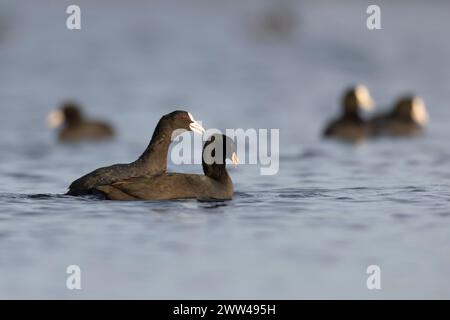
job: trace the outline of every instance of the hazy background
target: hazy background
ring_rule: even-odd
[[[1,1],[0,11],[0,298],[449,298],[450,194],[449,150],[450,84],[450,3],[446,1],[209,1],[179,0],[143,1]],[[134,160],[144,149],[160,116],[182,106],[210,128],[280,128],[280,174],[260,177],[257,166],[243,166],[230,170],[237,194],[234,200],[225,204],[204,204],[193,201],[122,203],[75,199],[59,196],[74,179],[100,166]],[[432,120],[425,137],[413,140],[378,140],[356,147],[322,141],[319,134],[326,122],[337,114],[343,89],[359,82],[369,86],[380,110],[388,108],[399,95],[412,92],[423,96]],[[57,144],[55,133],[44,127],[46,114],[67,98],[81,102],[90,117],[110,120],[118,130],[118,138],[111,143],[64,146]],[[77,263],[82,269],[82,291],[75,292],[65,289],[65,267]],[[370,264],[379,264],[382,271],[382,291],[367,291],[365,269]],[[366,27],[366,8],[370,4],[381,5],[382,30],[369,31]],[[72,3],[81,6],[82,30],[67,30],[65,8]],[[170,170],[201,172],[199,167],[174,167]],[[281,27],[273,27],[273,20],[281,20]]]

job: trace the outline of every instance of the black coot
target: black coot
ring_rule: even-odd
[[[424,103],[421,97],[409,95],[400,98],[395,104],[393,110],[387,113],[379,115],[373,118],[372,123],[375,129],[377,135],[402,136],[413,136],[422,133],[424,128],[429,120],[428,114]]]
[[[107,140],[114,136],[114,130],[110,124],[104,122],[86,119],[83,114],[82,109],[79,105],[74,102],[66,102],[61,107],[49,114],[47,120],[50,127],[54,128],[63,126],[58,135],[59,142],[71,143],[85,141]]]
[[[360,114],[360,110],[372,110],[374,107],[374,102],[367,87],[362,85],[357,85],[346,92],[343,98],[343,114],[337,119],[330,122],[330,123],[324,131],[324,136],[340,139],[345,141],[354,142],[360,141],[373,135],[373,129],[369,121],[363,119]]]
[[[173,137],[174,132],[179,133],[183,133],[178,129],[191,130],[201,134],[205,131],[201,125],[195,121],[191,114],[185,111],[175,111],[162,117],[155,128],[152,138],[148,146],[142,155],[134,162],[127,164],[118,164],[106,167],[100,168],[74,181],[69,187],[67,194],[75,196],[91,194],[94,188],[100,185],[110,184],[118,180],[147,175],[160,174],[166,172],[167,166],[167,157],[169,146]]]

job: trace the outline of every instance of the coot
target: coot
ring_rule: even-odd
[[[110,124],[101,121],[91,120],[84,117],[81,106],[74,102],[65,102],[60,108],[50,113],[47,119],[48,125],[53,128],[62,127],[58,135],[59,142],[64,142],[71,143],[85,141],[107,140],[114,136],[114,130]]]
[[[374,107],[374,102],[367,87],[363,85],[358,85],[346,91],[343,98],[343,113],[338,119],[331,121],[324,131],[324,136],[327,137],[337,138],[345,141],[354,142],[360,141],[373,135],[373,129],[370,122],[363,119],[360,114],[360,110],[367,110],[371,111]]]
[[[91,194],[94,188],[101,185],[107,185],[119,180],[146,175],[160,174],[166,172],[167,166],[167,155],[170,144],[174,134],[181,134],[183,130],[190,130],[203,135],[205,129],[197,122],[196,122],[190,113],[185,111],[174,111],[174,112],[164,115],[159,121],[155,129],[151,140],[148,146],[142,155],[134,162],[127,164],[118,164],[106,167],[100,168],[74,181],[69,187],[68,195],[77,196]]]
[[[393,110],[387,113],[379,115],[373,118],[372,122],[378,135],[403,136],[413,136],[422,133],[424,128],[428,122],[429,118],[424,101],[419,96],[407,95],[398,99],[394,106]]]

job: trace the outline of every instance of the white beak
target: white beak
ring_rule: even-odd
[[[194,121],[190,123],[189,127],[193,132],[198,133],[202,135],[205,133],[205,130],[197,121],[193,120]]]
[[[429,121],[429,117],[426,108],[425,104],[422,99],[418,97],[414,97],[413,101],[412,112],[412,117],[415,121],[417,123],[422,126],[426,125]]]
[[[370,94],[369,90],[366,86],[362,85],[358,85],[355,89],[355,93],[359,104],[361,108],[367,111],[373,111],[375,107],[375,103],[374,100]]]
[[[65,118],[63,112],[60,110],[53,110],[47,117],[47,125],[51,128],[56,128],[60,126],[64,123]]]
[[[236,153],[237,152],[233,152],[231,159],[234,166],[237,167],[238,164],[240,164],[239,158],[238,157]]]

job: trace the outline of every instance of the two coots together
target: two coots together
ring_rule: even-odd
[[[377,136],[409,136],[416,135],[422,132],[424,127],[428,121],[428,116],[425,105],[420,97],[414,96],[406,96],[399,99],[395,104],[392,110],[375,116],[371,119],[365,120],[361,114],[362,111],[372,111],[375,105],[368,88],[362,85],[358,85],[350,89],[344,94],[343,101],[343,113],[338,119],[331,122],[324,131],[324,136],[328,137],[332,137],[354,142]]]
[[[225,161],[228,157],[237,165],[238,159],[235,153],[233,140],[224,135],[218,134],[212,135],[204,145],[202,166],[205,175],[173,173],[167,173],[167,158],[169,146],[174,136],[188,130],[201,134],[205,132],[202,126],[194,120],[191,114],[185,111],[175,111],[162,117],[158,123],[148,146],[142,155],[134,162],[127,164],[118,164],[107,167],[100,168],[74,181],[69,187],[68,195],[77,196],[93,194],[102,194],[106,199],[115,200],[149,200],[182,199],[190,198],[224,200],[232,198],[234,192],[232,182],[225,168]]]

